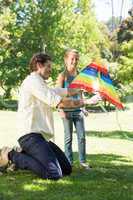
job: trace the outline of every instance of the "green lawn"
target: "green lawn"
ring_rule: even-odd
[[[95,140],[95,146],[99,141],[100,138],[103,137],[101,141],[101,146],[107,145],[107,139],[110,144],[106,153],[96,152],[98,153],[87,155],[87,159],[93,167],[92,171],[87,171],[80,168],[77,159],[78,156],[76,152],[74,153],[75,161],[72,175],[69,177],[65,177],[61,180],[57,181],[41,180],[31,173],[26,171],[18,171],[11,173],[5,174],[0,177],[0,200],[46,200],[44,199],[53,200],[89,200],[133,200],[133,161],[132,152],[126,150],[132,145],[132,141],[131,141],[133,133],[128,133],[129,140],[126,138],[116,138],[115,140],[112,135],[110,139],[110,133],[100,133],[94,132],[86,138],[90,140]],[[125,149],[123,154],[119,155],[119,149],[120,147]],[[114,143],[118,145],[118,153],[116,147],[113,152],[112,150]],[[119,131],[116,135],[121,134]]]
[[[64,178],[58,181],[43,180],[38,178],[33,174],[27,171],[16,171],[11,173],[4,174],[0,176],[0,200],[72,200],[133,200],[133,132],[128,130],[120,131],[114,130],[102,131],[110,119],[110,124],[109,128],[112,128],[114,124],[114,116],[112,112],[109,116],[102,114],[96,114],[90,115],[86,121],[87,136],[86,138],[87,156],[87,161],[92,165],[93,169],[89,171],[84,170],[79,167],[78,160],[77,148],[76,146],[77,142],[74,135],[74,152],[75,161],[72,175]],[[16,114],[15,112],[1,111],[0,114],[0,132],[1,136],[0,141],[1,146],[6,143],[9,144],[14,141],[15,129],[14,129]],[[130,121],[127,119],[132,119],[132,109],[130,113],[129,110],[120,113],[121,124],[125,127],[129,127],[130,125],[130,130],[132,130],[132,123],[126,124]],[[60,130],[60,131],[57,135],[56,141],[63,147],[63,140],[62,142],[63,135],[60,135],[63,133],[61,121],[57,115],[55,115],[55,127],[57,131]],[[100,127],[101,127],[100,131],[96,131]],[[96,129],[90,129],[94,127]],[[94,122],[93,126],[89,126],[93,124]]]

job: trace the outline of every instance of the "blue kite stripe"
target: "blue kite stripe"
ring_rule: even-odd
[[[92,68],[86,68],[82,71],[80,72],[83,73],[89,76],[89,75],[92,76],[98,77],[98,73],[97,70],[96,70]]]
[[[109,75],[104,75],[102,72],[100,76],[103,81],[107,83],[105,84],[113,85],[113,83]]]

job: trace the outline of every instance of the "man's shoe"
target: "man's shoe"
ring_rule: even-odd
[[[84,162],[83,162],[79,164],[81,165],[80,166],[85,169],[87,170],[91,170],[92,168],[90,165]]]
[[[6,172],[12,172],[16,170],[16,167],[14,163],[9,162],[7,168],[6,167]]]
[[[9,161],[8,154],[12,149],[13,148],[6,147],[2,147],[4,148],[0,149],[0,167],[6,167],[7,166]]]

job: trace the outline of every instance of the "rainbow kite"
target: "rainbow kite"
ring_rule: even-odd
[[[108,72],[107,68],[104,67],[96,64],[97,63],[91,63],[80,72],[72,82],[69,86],[71,88],[80,88],[92,93],[96,93],[96,92],[100,93],[101,97],[106,100],[115,105],[117,108],[122,109],[124,108],[121,102],[120,101],[115,88],[113,85],[112,81]]]

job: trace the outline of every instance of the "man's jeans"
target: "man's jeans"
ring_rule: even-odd
[[[65,112],[66,116],[67,117],[63,118],[64,130],[65,135],[64,139],[65,147],[65,152],[66,156],[72,165],[73,160],[72,147],[72,140],[73,126],[73,122],[76,129],[77,136],[78,142],[79,159],[80,163],[81,163],[86,161],[85,152],[85,144],[86,146],[85,137],[85,131],[84,122],[83,113],[80,111],[76,111],[72,112]]]
[[[42,136],[41,134],[35,133],[30,133],[20,138],[19,141],[21,147],[23,151],[21,153],[14,151],[14,150],[10,152],[9,157],[14,164],[15,164],[18,169],[27,169],[32,171],[38,175],[40,177],[46,179],[52,179],[57,180],[63,176],[64,175],[68,175],[70,174],[72,170],[70,164],[65,155],[62,151],[58,146],[51,142],[46,141]]]

